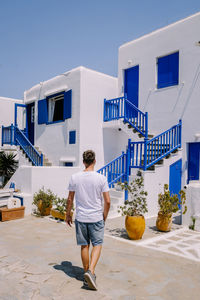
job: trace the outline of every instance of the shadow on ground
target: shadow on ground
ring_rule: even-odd
[[[63,271],[65,274],[72,278],[74,278],[80,281],[84,281],[83,280],[84,271],[83,268],[77,266],[73,266],[71,262],[67,261],[62,261],[60,265],[53,265],[54,269]]]
[[[107,232],[113,236],[120,237],[120,238],[129,239],[128,235],[125,229],[121,228],[117,228],[113,229],[108,229]]]

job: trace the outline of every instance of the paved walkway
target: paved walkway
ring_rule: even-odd
[[[111,299],[140,300],[183,300],[187,299],[200,300],[200,283],[199,279],[200,269],[200,263],[195,261],[178,256],[148,248],[146,248],[147,244],[142,247],[138,245],[126,242],[109,237],[105,237],[105,242],[101,258],[96,270],[98,287],[98,291],[90,291],[82,288],[83,270],[81,266],[80,253],[80,249],[76,245],[74,229],[66,226],[61,223],[53,222],[47,218],[38,218],[31,216],[24,219],[0,223],[0,300],[49,300],[84,299],[107,300]],[[113,230],[110,225],[113,220],[107,221],[106,230]],[[154,233],[156,239],[159,236]],[[149,240],[145,238],[142,242]]]
[[[142,239],[137,241],[133,241],[129,240],[128,236],[124,227],[125,218],[120,217],[113,219],[107,221],[106,228],[106,236],[111,238],[116,239],[122,242],[144,247],[158,251],[160,251],[193,260],[194,261],[200,262],[200,233],[189,229],[185,227],[173,223],[171,232],[166,233],[158,231],[155,226],[156,218],[147,219],[145,232]]]

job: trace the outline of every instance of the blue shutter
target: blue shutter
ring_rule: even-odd
[[[76,142],[76,131],[70,131],[69,134],[69,144],[75,144]]]
[[[47,123],[48,119],[47,104],[47,103],[46,99],[42,99],[44,100],[39,100],[38,103],[38,124],[43,124]]]
[[[72,114],[72,90],[70,90],[64,93],[64,119],[66,119],[71,118]]]
[[[158,89],[170,86],[177,85],[179,82],[179,52],[178,52],[159,58],[158,59],[158,71],[157,76],[158,74],[157,87]]]

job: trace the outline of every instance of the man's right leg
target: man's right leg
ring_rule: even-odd
[[[84,272],[88,271],[89,267],[89,245],[82,245],[81,248],[81,257],[84,270]]]

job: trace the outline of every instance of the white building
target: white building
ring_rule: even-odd
[[[164,159],[163,165],[157,166],[154,171],[144,171],[145,187],[148,191],[149,215],[155,215],[157,208],[157,195],[163,188],[164,183],[168,183],[171,191],[177,193],[190,181],[199,179],[200,151],[200,125],[199,121],[200,101],[200,38],[199,34],[200,22],[200,12],[194,15],[146,35],[138,39],[125,44],[119,48],[118,83],[118,95],[121,96],[127,95],[127,99],[143,112],[148,112],[148,127],[149,133],[155,136],[160,134],[182,121],[182,138],[181,147],[182,151],[172,154],[168,160]],[[161,141],[157,139],[157,143],[169,145],[169,133],[167,133]],[[116,134],[117,124],[124,128],[121,121],[112,121],[113,127],[112,129]],[[134,141],[138,141],[137,135],[132,132],[128,135]],[[119,138],[123,130],[118,133]],[[149,153],[153,150],[149,149]]]
[[[134,176],[138,169],[142,169],[145,182],[145,188],[148,192],[148,198],[149,216],[157,215],[157,205],[158,193],[162,191],[165,183],[169,184],[171,193],[177,193],[188,183],[193,180],[199,180],[200,134],[199,116],[200,104],[200,38],[199,34],[200,22],[200,12],[194,15],[123,45],[119,49],[118,80],[110,76],[80,67],[39,84],[24,93],[24,104],[27,110],[27,122],[26,126],[28,138],[35,147],[41,151],[35,160],[41,165],[42,159],[40,153],[46,154],[43,163],[52,167],[20,167],[13,178],[24,193],[33,194],[42,184],[63,196],[66,191],[62,187],[71,174],[82,167],[81,155],[84,150],[91,148],[97,153],[97,169],[107,164],[102,170],[108,177],[110,184],[114,183],[120,178]],[[14,123],[18,125],[18,114]]]
[[[82,161],[82,153],[88,149],[93,149],[98,157],[97,164],[97,169],[104,165],[104,161],[109,154],[105,152],[103,140],[103,133],[102,129],[103,119],[103,109],[104,97],[112,98],[117,96],[117,78],[82,67],[77,68],[46,81],[42,82],[28,90],[24,94],[24,102],[19,105],[16,101],[15,108],[10,112],[13,116],[12,120],[6,122],[6,126],[14,122],[15,128],[15,134],[12,135],[12,127],[4,128],[4,145],[2,149],[6,148],[8,144],[17,144],[19,159],[19,168],[13,176],[7,186],[14,181],[16,188],[20,189],[26,207],[26,214],[30,214],[33,194],[39,190],[43,186],[50,189],[60,197],[66,197],[67,193],[67,184],[71,175],[83,168]],[[26,115],[22,118],[21,110],[25,108]],[[22,119],[27,121],[22,123]]]

